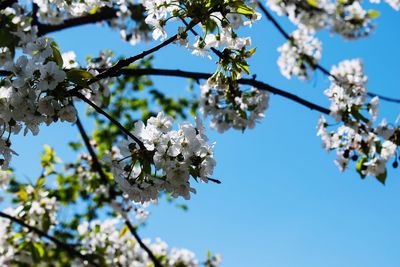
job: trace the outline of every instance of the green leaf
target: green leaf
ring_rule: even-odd
[[[41,177],[37,180],[36,185],[37,187],[41,187],[45,182],[46,181],[45,177]]]
[[[237,12],[240,14],[247,15],[252,15],[254,14],[254,10],[251,8],[245,5],[238,7],[236,11]]]
[[[68,144],[74,151],[78,151],[81,147],[82,149],[83,144],[80,142],[69,142]]]
[[[356,170],[360,175],[362,179],[364,179],[366,175],[362,172],[362,171],[366,169],[366,166],[362,165],[366,162],[367,162],[367,157],[365,157],[361,158],[357,163],[356,166]]]
[[[375,10],[372,9],[368,10],[368,16],[373,19],[376,18],[380,16],[380,12],[376,10]]]
[[[42,221],[43,231],[46,232],[48,231],[51,225],[51,220],[48,214],[46,214],[48,213],[44,214]]]
[[[86,86],[87,84],[87,80],[94,78],[94,75],[87,71],[79,69],[72,69],[67,72],[67,78],[71,81],[81,86]]]
[[[16,193],[18,197],[21,201],[26,202],[28,199],[28,193],[23,189],[21,189]]]
[[[250,74],[249,65],[248,67],[247,63],[238,63],[237,65],[247,74],[249,75]]]
[[[315,8],[316,8],[320,7],[318,5],[318,1],[316,0],[307,0],[307,3],[311,6]]]
[[[8,29],[2,28],[0,30],[0,47],[5,47],[14,48],[14,47],[16,43],[16,39],[15,35],[12,34]]]
[[[53,53],[53,57],[57,65],[61,68],[63,67],[63,61],[61,53],[59,49],[55,43],[52,43],[51,48],[52,46]]]
[[[385,185],[385,183],[387,176],[387,170],[385,169],[386,170],[382,173],[376,176],[376,179],[384,185]]]
[[[127,225],[125,225],[121,228],[120,233],[120,235],[118,236],[123,237],[129,230],[129,229]]]
[[[250,7],[243,3],[245,2],[241,1],[232,1],[234,2],[230,2],[229,5],[230,6],[234,8],[236,8],[236,12],[243,15],[252,15],[254,14],[254,10]]]
[[[245,57],[249,57],[253,55],[256,51],[256,47],[253,48],[247,51],[245,55],[247,56]]]
[[[33,245],[41,259],[44,256],[45,252],[45,250],[42,244],[37,242],[36,241]]]

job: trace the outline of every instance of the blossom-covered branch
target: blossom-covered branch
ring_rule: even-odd
[[[163,266],[155,256],[151,250],[149,248],[142,240],[138,234],[136,229],[132,224],[128,218],[125,221],[125,223],[131,233],[139,244],[141,248],[145,251],[153,262],[155,267],[163,267]]]
[[[285,39],[290,40],[292,39],[291,35],[284,30],[284,29],[279,23],[272,15],[263,4],[259,1],[258,0],[258,5],[260,9],[267,18],[275,27],[281,34]],[[319,70],[324,74],[335,79],[336,79],[336,77],[332,75],[330,71],[326,68],[318,63],[316,60],[314,63],[313,61],[312,67]],[[400,99],[384,96],[371,92],[367,92],[367,94],[371,97],[379,96],[380,99],[383,100],[390,102],[396,103],[400,103]],[[296,45],[295,41],[292,45]]]
[[[78,26],[95,23],[112,19],[117,17],[117,10],[112,8],[104,7],[97,12],[93,14],[83,15],[85,16],[76,17],[64,20],[61,24],[54,24],[56,25],[38,23],[38,34],[39,36],[54,32],[60,31],[66,29]]]
[[[108,183],[109,182],[105,174],[97,156],[91,144],[90,145],[90,140],[78,116],[77,117],[77,126],[82,137],[85,145],[92,159],[92,163],[93,171],[97,172],[103,182]],[[155,267],[163,267],[158,260],[151,251],[142,240],[138,234],[135,228],[132,224],[127,216],[125,216],[125,223],[129,229],[132,234],[140,245],[142,249],[147,252]],[[115,191],[110,186],[110,194],[112,198],[115,194]]]
[[[140,140],[126,129],[122,124],[113,118],[105,111],[87,98],[82,94],[79,92],[75,92],[71,95],[77,97],[89,105],[98,112],[98,113],[103,115],[119,128],[121,131],[131,138],[139,145],[141,149],[145,150],[146,149],[142,141]]]
[[[87,134],[84,128],[78,115],[77,114],[77,119],[76,124],[83,140],[86,147],[92,159],[92,165],[93,171],[98,173],[100,177],[103,182],[108,183],[108,179],[105,173],[104,172],[99,160],[90,142],[89,136]]]
[[[39,229],[26,223],[20,219],[19,219],[1,211],[0,212],[0,216],[18,224],[27,229],[35,233],[41,237],[47,238],[51,241],[56,245],[65,251],[72,256],[76,256],[82,260],[82,262],[86,262],[92,265],[93,266],[99,267],[100,266],[89,257],[91,255],[85,255],[75,249],[74,246],[63,242],[50,235]]]

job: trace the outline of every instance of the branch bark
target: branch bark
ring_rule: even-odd
[[[74,93],[70,95],[75,96],[83,101],[89,105],[96,110],[96,112],[103,115],[114,124],[124,133],[131,138],[139,145],[140,149],[145,150],[146,150],[146,148],[141,140],[140,140],[130,132],[120,123],[110,115],[104,110],[98,106],[79,92],[74,92]]]
[[[253,79],[247,79],[243,78],[236,81],[240,84],[253,86],[261,90],[264,90],[274,94],[282,96],[300,104],[309,108],[320,112],[328,115],[330,114],[330,110],[306,100],[293,94],[278,88],[272,86],[266,83]],[[197,80],[203,79],[207,79],[213,75],[209,73],[191,72],[178,70],[158,69],[122,69],[118,74],[132,76],[152,75],[167,76],[171,76],[189,78]]]
[[[83,140],[86,147],[92,159],[92,170],[98,173],[101,179],[104,183],[108,183],[109,182],[103,170],[99,160],[91,144],[90,143],[90,139],[82,124],[80,119],[78,115],[77,118],[76,124]]]

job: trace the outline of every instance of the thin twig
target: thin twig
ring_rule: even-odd
[[[138,60],[142,59],[147,56],[174,42],[178,38],[178,34],[176,34],[164,41],[158,45],[150,49],[146,50],[141,53],[131,57],[124,59],[120,60],[113,66],[104,71],[96,76],[94,79],[90,81],[91,83],[111,76],[117,74],[118,74],[119,69],[120,70],[124,67],[126,67],[135,62]],[[186,31],[187,31],[193,28],[198,22],[191,21],[187,26],[185,30]]]
[[[48,239],[54,243],[54,244],[63,249],[69,254],[73,256],[79,257],[84,263],[86,262],[92,265],[93,266],[100,266],[100,265],[96,263],[89,258],[78,251],[71,245],[63,242],[52,236],[37,228],[26,223],[22,220],[18,218],[12,216],[6,213],[0,211],[0,216],[18,224],[32,232],[34,232],[41,237]]]
[[[146,149],[142,141],[140,140],[130,132],[120,123],[99,106],[98,106],[79,92],[75,92],[72,95],[77,97],[89,105],[93,108],[99,113],[103,115],[115,125],[124,133],[131,138],[139,145],[140,149],[145,150],[147,150]]]
[[[77,119],[76,124],[83,140],[86,147],[92,159],[92,170],[98,173],[100,177],[103,182],[107,183],[109,182],[102,168],[98,158],[90,142],[89,136],[87,134],[84,128],[78,115],[77,114]]]
[[[135,227],[132,224],[129,220],[130,219],[126,219],[125,222],[126,225],[139,244],[142,249],[146,251],[148,255],[153,262],[155,267],[163,267],[159,261],[152,252],[142,240],[138,234]]]

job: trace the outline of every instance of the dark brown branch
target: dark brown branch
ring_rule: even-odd
[[[213,75],[209,73],[192,72],[179,70],[157,69],[128,69],[124,68],[116,72],[111,73],[109,77],[116,77],[120,75],[141,76],[145,75],[168,76],[173,76],[177,77],[190,78],[196,80],[203,79],[207,79]],[[265,90],[270,92],[284,97],[294,101],[303,105],[307,107],[321,112],[329,115],[329,110],[323,107],[317,105],[292,94],[257,80],[253,79],[241,79],[237,81],[241,84],[244,84],[254,86],[260,89]],[[69,91],[72,96],[79,90],[73,89]],[[399,101],[395,99],[391,99],[392,102]],[[385,97],[387,101],[390,101]]]
[[[118,71],[124,67],[126,67],[138,60],[139,60],[153,53],[170,44],[176,40],[177,38],[177,34],[174,35],[163,42],[156,46],[150,49],[146,50],[141,53],[136,55],[129,58],[124,59],[120,60],[113,66],[101,73],[96,76],[93,82],[96,81],[118,74]],[[194,26],[193,24],[192,27]]]
[[[257,3],[259,7],[264,14],[267,18],[267,19],[271,21],[271,22],[276,28],[286,39],[290,39],[290,36],[277,21],[270,13],[260,1],[257,2]]]
[[[113,66],[103,72],[99,74],[93,79],[89,81],[89,85],[90,84],[101,79],[109,77],[118,74],[119,70],[130,65],[130,64],[147,56],[176,41],[178,37],[178,33],[174,35],[158,45],[148,50],[143,51],[143,52],[132,57],[120,60]],[[197,25],[200,21],[194,19],[187,23],[184,21],[186,25],[185,32],[190,30]],[[219,10],[219,4],[209,10],[209,14]]]
[[[131,138],[139,145],[140,149],[145,150],[147,150],[146,149],[142,141],[140,140],[130,132],[120,123],[110,115],[104,110],[98,106],[79,92],[75,92],[71,95],[77,97],[89,105],[96,110],[96,112],[103,115],[115,125],[124,133]]]
[[[32,2],[32,17],[31,26],[39,25],[37,14],[39,10],[39,6],[35,3]]]
[[[257,3],[260,9],[267,18],[267,19],[271,21],[271,22],[284,38],[288,40],[291,39],[290,35],[288,34],[278,22],[266,8],[259,0]],[[380,99],[384,100],[389,102],[400,103],[400,99],[391,98],[391,97],[382,96],[372,92],[367,92],[367,95],[371,97],[378,96],[380,97]],[[328,71],[328,69],[319,64],[315,64],[313,67],[317,69],[327,76],[331,77],[336,80],[338,80],[337,78]]]
[[[87,262],[93,266],[100,266],[85,255],[84,255],[78,251],[71,245],[63,242],[50,235],[39,229],[26,223],[22,220],[0,211],[0,216],[18,224],[32,232],[36,233],[38,235],[43,238],[45,238],[51,241],[60,248],[64,250],[69,254],[72,256],[75,256],[79,258],[84,262]]]
[[[87,134],[83,126],[79,117],[78,115],[77,118],[76,124],[83,140],[86,147],[92,159],[92,170],[98,173],[101,179],[104,183],[108,183],[109,182],[104,172],[97,156],[90,142],[89,136]]]
[[[2,77],[12,75],[13,73],[9,71],[4,70],[0,70],[0,76],[4,76]]]
[[[217,184],[221,184],[222,182],[220,180],[212,178],[207,178],[208,180]]]
[[[371,97],[375,97],[375,96],[379,97],[380,100],[384,100],[390,102],[396,103],[400,103],[400,99],[397,99],[393,98],[380,95],[375,93],[370,92],[367,94]]]
[[[119,75],[119,71],[123,68],[128,66],[138,60],[142,59],[147,56],[174,42],[177,38],[179,34],[175,34],[175,35],[169,38],[163,42],[157,45],[150,49],[146,50],[141,53],[131,57],[124,59],[119,60],[116,64],[109,68],[104,70],[96,76],[87,82],[87,86],[92,84],[95,82],[105,78],[114,77]],[[70,96],[75,94],[73,93],[79,92],[82,88],[81,86],[77,86],[77,87],[69,91]],[[191,21],[186,28],[185,31],[189,30],[199,23],[197,22]]]
[[[117,12],[115,9],[111,8],[102,8],[100,11],[93,14],[88,15],[80,17],[73,18],[65,20],[62,24],[54,25],[39,24],[38,28],[39,32],[39,36],[41,36],[49,33],[63,30],[68,28],[89,24],[91,24],[103,21],[112,19],[117,17]]]
[[[125,222],[126,225],[139,244],[142,249],[145,250],[148,255],[153,262],[155,267],[163,267],[159,261],[152,252],[142,240],[138,234],[135,227],[133,226],[129,220],[130,219],[126,219]]]
[[[104,182],[108,183],[108,180],[102,169],[101,165],[93,148],[90,143],[90,140],[78,116],[77,119],[77,125],[89,153],[91,155],[93,164],[92,165],[93,170],[99,173],[100,176]],[[127,218],[125,222],[130,231],[134,236],[137,241],[144,250],[146,251],[153,262],[155,267],[162,267],[162,266],[154,255],[147,246],[146,246],[138,235],[135,228],[132,225],[129,220]]]
[[[267,91],[273,94],[279,95],[289,99],[313,110],[316,110],[320,112],[328,115],[330,114],[330,110],[303,99],[295,95],[262,82],[254,79],[244,79],[244,78],[237,81],[240,84],[253,86],[261,90]],[[123,75],[133,76],[150,75],[171,76],[189,78],[197,80],[202,79],[207,79],[213,75],[208,73],[192,72],[178,70],[158,69],[122,69],[119,73]]]
[[[176,34],[164,41],[158,45],[150,49],[146,50],[141,53],[131,57],[124,59],[120,60],[113,66],[99,74],[93,79],[89,82],[92,83],[101,79],[117,75],[119,71],[123,68],[128,66],[138,60],[142,59],[147,56],[174,42],[178,37],[178,34]],[[190,30],[191,29],[196,25],[199,23],[197,22],[191,21],[187,26],[185,30],[186,31]]]
[[[19,2],[16,0],[4,0],[0,2],[0,10],[2,10],[13,5],[13,4]]]

